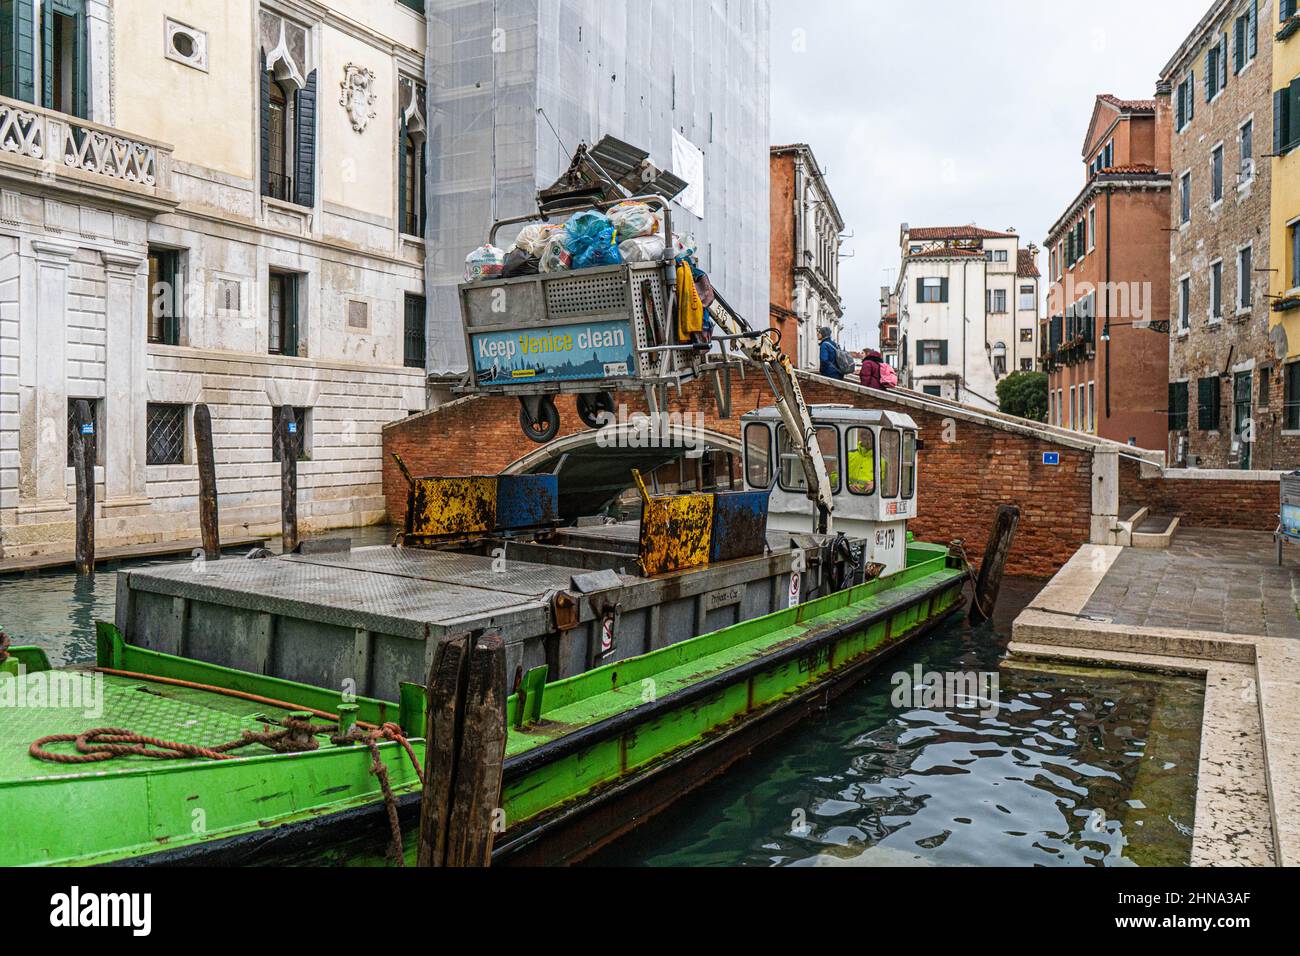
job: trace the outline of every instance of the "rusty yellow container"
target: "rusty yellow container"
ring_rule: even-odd
[[[643,574],[650,576],[704,566],[709,563],[714,506],[714,496],[709,494],[651,497],[638,473],[633,471],[644,504],[640,530],[639,564]]]
[[[498,483],[496,477],[441,477],[416,479],[412,483],[408,516],[408,533],[417,537],[445,537],[462,535],[485,534],[496,528]]]

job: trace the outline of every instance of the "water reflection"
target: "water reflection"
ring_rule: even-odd
[[[1037,590],[1033,582],[1014,582],[1003,594],[1003,612],[994,625],[972,630],[960,620],[886,664],[862,686],[842,697],[820,718],[777,740],[590,862],[613,865],[1078,865],[1187,864],[1190,852],[1203,687],[1200,682],[1123,673],[1002,668],[999,673],[1001,708],[984,716],[975,707],[894,707],[892,676],[920,665],[927,672],[996,670],[1003,657],[1010,618]]]

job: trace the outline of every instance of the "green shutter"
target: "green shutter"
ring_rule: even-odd
[[[270,115],[271,79],[268,69],[266,52],[263,48],[260,53],[260,142],[261,146],[260,153],[261,195],[271,196],[270,167],[271,145]]]
[[[399,233],[406,233],[405,209],[407,186],[407,171],[406,173],[408,141],[406,120],[403,116],[400,123],[398,133],[398,153],[399,165],[398,188],[398,205],[397,209]]]
[[[1289,139],[1289,110],[1290,98],[1287,90],[1279,90],[1274,92],[1273,100],[1274,112],[1274,131],[1273,152],[1279,156],[1285,153]]]
[[[297,357],[299,353],[299,328],[300,322],[299,297],[299,286],[302,276],[295,275],[287,278],[284,284],[284,300],[283,307],[286,315],[284,339],[282,346],[282,354],[286,356]]]
[[[917,282],[916,302],[919,304],[924,302],[924,280],[918,277]],[[920,343],[918,341],[918,349]]]
[[[315,193],[314,188],[317,157],[317,71],[312,71],[307,78],[305,87],[296,93],[296,142],[294,200],[296,204],[308,207],[314,206]]]
[[[948,278],[941,278],[940,283],[940,302],[947,303],[949,299],[949,282]]]
[[[1287,92],[1287,124],[1285,150],[1291,149],[1300,143],[1300,78],[1292,81]]]
[[[32,103],[36,103],[35,78],[35,27],[30,0],[0,0],[0,64],[4,64],[0,72],[0,95]]]
[[[1258,0],[1252,0],[1251,6],[1248,13],[1246,30],[1247,34],[1248,58],[1254,58],[1258,52]]]
[[[920,366],[924,364],[924,348],[925,344],[924,340],[917,340],[916,345],[916,365]]]
[[[949,344],[947,340],[941,340],[940,345],[940,364],[946,366],[949,361]]]

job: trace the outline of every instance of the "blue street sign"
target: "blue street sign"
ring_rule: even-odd
[[[1060,452],[1045,452],[1043,455],[1043,464],[1050,466],[1060,466]]]

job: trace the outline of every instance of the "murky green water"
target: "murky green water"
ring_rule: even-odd
[[[1203,694],[1201,681],[1108,671],[1000,668],[1014,615],[1037,593],[1035,582],[1006,582],[997,622],[973,630],[959,617],[929,639],[884,663],[873,677],[832,704],[823,716],[766,746],[589,862],[599,865],[871,866],[876,865],[1186,865],[1190,858]],[[1000,709],[983,716],[969,698],[956,706],[893,706],[894,675],[918,666],[925,672],[998,672]]]

